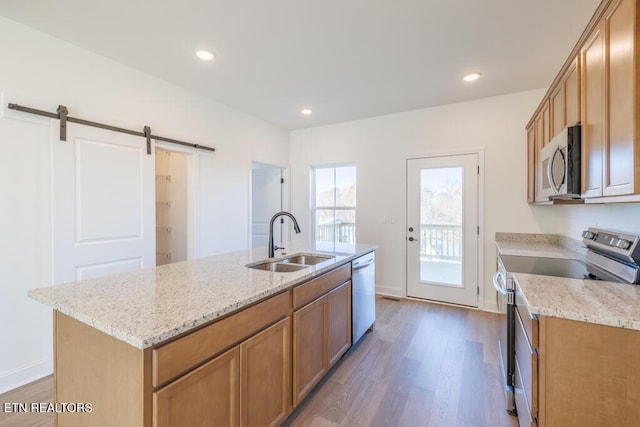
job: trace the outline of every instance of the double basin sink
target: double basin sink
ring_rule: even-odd
[[[249,268],[281,273],[298,271],[331,259],[335,256],[315,254],[294,254],[290,256],[276,261],[265,261],[254,264],[250,264],[245,267]]]

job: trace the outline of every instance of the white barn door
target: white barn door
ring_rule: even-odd
[[[52,127],[53,151],[53,265],[55,284],[92,278],[155,266],[155,197],[154,156],[146,154],[146,142],[143,138],[71,123],[67,127],[67,142],[59,141],[57,120]]]

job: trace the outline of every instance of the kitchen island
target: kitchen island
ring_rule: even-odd
[[[351,345],[351,260],[376,249],[370,245],[356,245],[352,253],[323,253],[329,257],[314,265],[292,272],[274,272],[246,267],[264,258],[265,251],[242,251],[102,278],[32,290],[28,295],[54,309],[54,366],[55,400],[60,403],[91,403],[91,412],[56,413],[58,425],[163,426],[204,422],[208,425],[269,425],[281,423],[291,411],[313,388],[328,370]],[[307,248],[298,248],[297,253],[318,253]]]

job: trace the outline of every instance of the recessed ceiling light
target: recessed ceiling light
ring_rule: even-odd
[[[201,59],[205,61],[210,61],[214,59],[215,57],[214,53],[208,50],[200,50],[196,51],[196,56]]]
[[[302,109],[301,112],[303,115],[310,115],[314,112],[310,109],[306,108],[304,109]]]
[[[463,80],[466,82],[471,82],[479,79],[481,75],[481,73],[477,72],[473,72],[475,73],[471,73],[463,77]]]

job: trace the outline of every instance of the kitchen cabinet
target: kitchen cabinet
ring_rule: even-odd
[[[351,346],[351,278],[350,264],[336,271],[332,277],[321,277],[294,289],[293,338],[293,402],[296,407],[328,371]],[[307,305],[301,306],[302,302]],[[310,303],[306,301],[313,299]]]
[[[559,73],[527,126],[527,134],[534,126],[538,145],[532,153],[528,148],[528,164],[535,162],[541,148],[563,128],[581,121],[582,127],[582,147],[581,166],[582,195],[587,203],[640,202],[640,135],[637,127],[640,122],[640,76],[635,72],[640,56],[635,45],[639,34],[636,19],[639,0],[603,0]],[[544,201],[535,195],[536,187],[532,198],[529,190],[527,200],[531,203]],[[542,176],[538,168],[528,179],[540,180]],[[551,123],[545,122],[547,115]]]
[[[543,180],[546,175],[542,169],[542,165],[539,160],[540,150],[549,142],[550,128],[549,129],[550,124],[549,113],[550,113],[549,100],[547,99],[538,113],[534,120],[534,127],[535,131],[533,132],[534,144],[533,142],[535,154],[532,161],[535,162],[535,175],[534,200],[536,203],[549,201],[548,197],[543,197],[541,191],[544,185]]]
[[[604,125],[605,131],[602,172],[602,180],[603,196],[616,196],[640,193],[640,141],[636,141],[635,127],[638,120],[638,79],[635,74],[636,52],[635,45],[636,31],[635,20],[637,0],[620,0],[612,2],[607,10],[600,26],[604,35],[605,81],[605,114]]]
[[[602,185],[603,145],[605,134],[604,124],[605,104],[604,77],[604,39],[601,28],[596,28],[580,52],[582,71],[582,98],[583,102],[582,111],[582,159],[581,170],[582,193],[583,197],[602,197]]]
[[[640,351],[640,331],[546,316],[531,316],[518,286],[516,297],[516,383],[515,396],[520,426],[547,426],[580,427],[589,425],[626,427],[637,426],[637,421],[640,417],[640,407],[637,402],[640,391],[640,360],[637,356]]]
[[[154,426],[161,427],[184,425],[274,426],[281,424],[291,410],[290,371],[291,367],[290,342],[290,318],[287,317],[199,368],[181,377],[154,393]]]
[[[550,94],[550,139],[552,139],[562,131],[565,127],[574,125],[580,121],[580,82],[578,70],[579,66],[578,57],[576,57],[562,76],[558,83]]]
[[[277,426],[281,424],[290,412],[292,403],[291,386],[291,319],[287,317],[269,328],[240,344],[239,348],[240,358],[240,426]],[[210,425],[225,425],[223,424],[206,424]]]
[[[153,394],[153,404],[154,410],[153,425],[159,427],[168,427],[182,425],[239,426],[240,392],[239,373],[240,359],[239,348],[235,347],[158,391]]]
[[[535,126],[530,126],[527,130],[527,160],[528,158],[527,167],[527,202],[531,204],[535,202],[536,192],[536,180],[537,176],[536,169],[536,165],[538,158],[536,149],[535,130]]]

